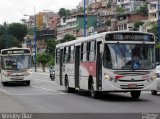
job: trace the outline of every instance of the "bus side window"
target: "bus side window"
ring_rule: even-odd
[[[74,60],[74,46],[71,46],[70,49],[70,58],[69,62],[72,63]]]
[[[63,62],[66,63],[67,63],[68,57],[68,47],[65,47],[64,50],[64,56],[63,54],[64,57]]]
[[[96,51],[96,45],[95,41],[92,41],[90,44],[90,48],[89,57],[89,61],[95,61]]]
[[[82,62],[86,62],[87,60],[87,43],[83,43],[81,47],[81,60]]]
[[[59,64],[60,59],[60,55],[59,57],[60,53],[59,55],[60,52],[60,49],[56,49],[56,64]]]
[[[103,56],[103,63],[104,67],[111,69],[112,67],[112,62],[111,55],[108,45],[106,43]]]

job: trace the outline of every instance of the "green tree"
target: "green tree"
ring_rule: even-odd
[[[27,29],[26,25],[24,25],[20,23],[11,23],[13,24],[9,24],[8,29],[8,33],[9,35],[13,35],[15,37],[20,41],[21,41],[22,43],[23,39],[27,33],[28,32]]]
[[[66,16],[66,13],[65,8],[60,8],[58,14],[59,16],[60,14],[60,17]]]
[[[83,13],[84,12],[84,8],[82,7],[81,6],[78,10],[79,13]],[[91,8],[87,8],[90,9],[91,11]]]
[[[145,5],[141,6],[137,9],[136,9],[135,13],[138,14],[145,16],[148,16],[148,5],[147,4],[143,4]]]
[[[53,59],[55,55],[55,51],[56,45],[57,43],[55,39],[48,39],[46,42],[46,47],[47,45],[46,50],[46,52],[52,56]]]
[[[42,52],[44,53],[41,53],[37,54],[37,62],[41,64],[42,65],[42,69],[44,73],[45,71],[46,64],[48,63],[48,62],[50,58],[49,54]]]
[[[5,27],[2,25],[0,25],[0,36],[4,34],[5,34]]]
[[[124,13],[124,8],[122,7],[118,7],[120,6],[116,7],[116,12],[119,13]]]
[[[1,35],[0,38],[0,50],[3,49],[7,48],[7,44],[9,47],[20,47],[19,43],[20,45],[19,41],[13,36],[11,35],[5,36],[7,35]]]
[[[113,3],[109,0],[106,6],[106,8],[111,8],[112,4]]]
[[[158,37],[158,25],[156,24],[151,24],[153,25],[151,29],[147,31],[153,33],[154,33],[155,36]]]
[[[65,12],[66,16],[70,16],[71,15],[71,11],[68,9],[66,9]]]
[[[134,24],[134,28],[135,30],[139,29],[140,26],[144,24],[144,22],[135,22]]]
[[[27,28],[27,35],[34,35],[34,29],[32,28]]]
[[[64,37],[63,41],[65,42],[75,40],[76,38],[74,35],[70,34],[66,34]]]

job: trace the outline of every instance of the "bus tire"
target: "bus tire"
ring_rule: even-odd
[[[141,91],[131,91],[130,94],[131,92],[131,97],[134,99],[138,99],[140,97]]]
[[[3,86],[7,86],[8,83],[6,82],[1,82]]]
[[[73,91],[73,89],[69,87],[69,83],[67,75],[65,78],[65,88],[67,93],[72,93]]]
[[[92,83],[91,88],[91,97],[95,99],[99,98],[99,92],[97,90],[96,92]]]
[[[30,81],[27,81],[25,82],[27,86],[30,86]]]
[[[157,91],[155,90],[151,90],[151,94],[153,95],[157,95]]]

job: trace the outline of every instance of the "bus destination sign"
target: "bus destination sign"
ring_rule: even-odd
[[[105,40],[108,41],[112,41],[110,40],[115,41],[154,41],[154,36],[150,34],[146,34],[136,33],[116,33],[112,34],[106,34]]]
[[[2,51],[2,54],[20,54],[29,53],[31,52],[27,49],[23,49],[25,50],[6,50]]]

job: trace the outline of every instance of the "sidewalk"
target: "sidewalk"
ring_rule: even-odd
[[[37,72],[49,73],[49,67],[45,67],[45,72],[43,72],[42,67],[36,67]],[[32,67],[32,72],[35,72],[35,67]]]

